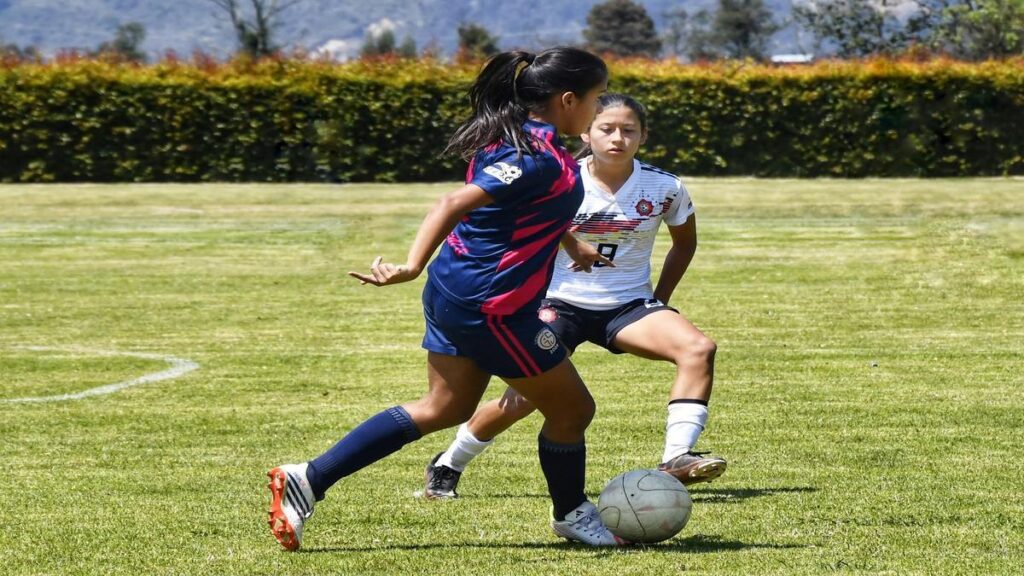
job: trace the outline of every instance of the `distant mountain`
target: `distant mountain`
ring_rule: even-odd
[[[500,38],[501,48],[533,48],[581,40],[588,10],[600,0],[525,0],[500,2],[477,0],[301,0],[280,15],[277,43],[311,50],[328,45],[340,57],[356,55],[370,27],[392,26],[399,40],[410,35],[420,48],[434,44],[447,55],[457,46],[457,26],[464,21],[480,23]],[[152,57],[172,50],[185,56],[198,49],[221,57],[231,53],[235,48],[233,32],[225,13],[210,0],[0,0],[0,42],[37,46],[47,55],[65,48],[91,49],[112,37],[118,24],[133,21],[143,23],[147,32],[144,48]],[[666,10],[681,6],[691,13],[715,7],[715,0],[642,0],[661,32]],[[799,51],[796,37],[791,27],[775,35],[771,53]],[[789,19],[792,0],[765,0],[779,22]]]

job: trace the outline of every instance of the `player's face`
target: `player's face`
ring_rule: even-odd
[[[568,134],[578,134],[584,131],[594,118],[598,104],[598,99],[607,89],[607,82],[603,82],[582,95],[578,95],[574,93],[565,93],[562,101],[565,112],[565,125],[562,132]]]
[[[646,133],[642,128],[641,124],[635,113],[627,106],[617,106],[610,108],[606,108],[595,117],[588,130],[582,135],[583,141],[590,144],[594,154],[600,161],[609,163],[624,162],[631,162],[640,147],[646,139]]]

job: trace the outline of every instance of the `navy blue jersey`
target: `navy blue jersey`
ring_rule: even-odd
[[[551,280],[553,263],[561,238],[568,229],[584,194],[577,163],[562,145],[552,125],[530,120],[524,126],[534,139],[536,153],[519,156],[515,148],[504,143],[493,145],[477,153],[470,165],[467,175],[467,182],[478,186],[494,198],[493,203],[467,213],[443,244],[439,254],[429,267],[430,281],[449,299],[468,308],[492,315],[510,315],[525,309],[533,315]]]

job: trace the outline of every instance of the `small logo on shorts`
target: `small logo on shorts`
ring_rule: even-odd
[[[543,328],[537,335],[535,341],[538,347],[547,351],[554,351],[558,345],[557,339],[554,333],[549,328]]]
[[[505,184],[510,184],[522,175],[522,171],[519,167],[508,164],[504,162],[498,162],[495,164],[484,168],[483,171],[488,174],[499,180]]]
[[[558,320],[558,313],[553,307],[547,306],[548,307],[543,307],[538,310],[538,318],[542,321],[549,324],[554,322]]]
[[[656,299],[647,299],[644,303],[645,307],[649,309],[650,308],[662,307],[664,305],[660,300]]]

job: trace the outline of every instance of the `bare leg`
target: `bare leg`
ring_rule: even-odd
[[[506,379],[507,383],[535,406],[546,417],[541,431],[544,437],[556,443],[572,444],[582,442],[585,430],[593,418],[596,408],[592,396],[568,358],[552,369],[532,378]]]
[[[473,360],[463,357],[445,355],[428,351],[428,393],[418,400],[402,405],[423,435],[454,426],[468,420],[477,406],[489,382],[490,375],[479,368]]]
[[[492,439],[509,428],[518,421],[528,416],[536,410],[533,404],[527,400],[510,386],[501,398],[485,403],[478,408],[468,423],[468,429],[476,438],[482,441],[487,441]]]
[[[668,361],[676,363],[677,375],[670,390],[669,399],[698,399],[706,402],[711,398],[714,361],[716,349],[715,343],[681,315],[672,311],[664,310],[649,315],[623,328],[615,338],[614,345],[626,352],[648,359]]]

